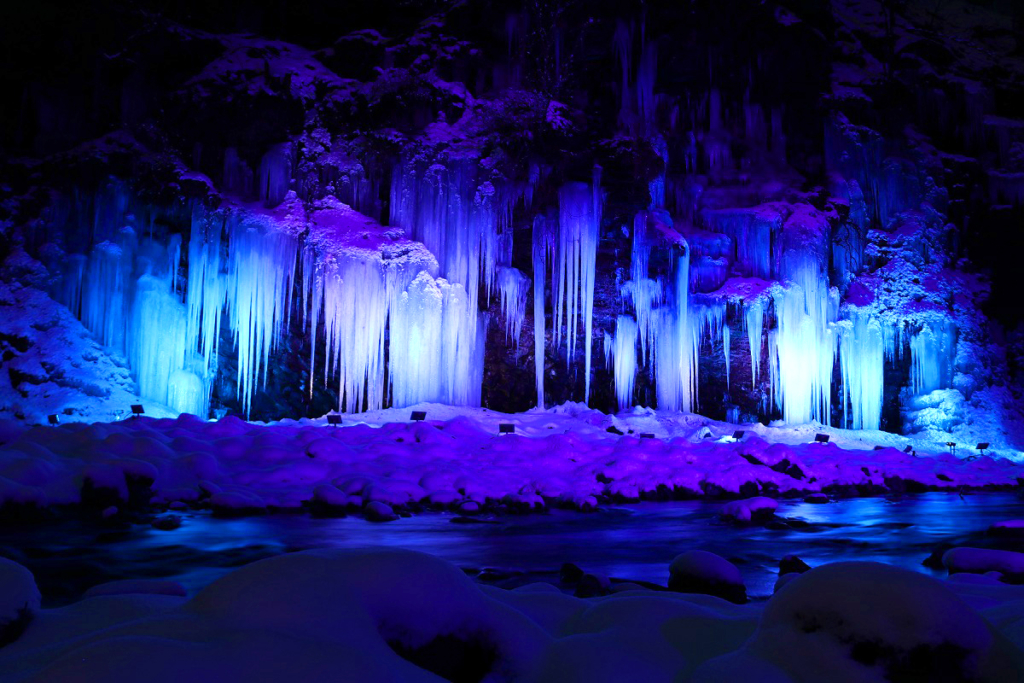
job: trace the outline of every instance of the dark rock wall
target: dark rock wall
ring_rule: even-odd
[[[42,245],[56,243],[71,254],[84,237],[83,221],[52,218],[53,197],[86,196],[112,176],[125,180],[171,231],[186,233],[191,206],[216,207],[226,195],[252,201],[266,196],[265,154],[285,142],[291,189],[308,202],[330,192],[372,217],[388,221],[391,175],[398,160],[443,161],[455,144],[470,145],[496,182],[517,183],[539,174],[530,205],[518,204],[513,214],[513,265],[530,276],[532,218],[557,206],[557,187],[567,180],[587,180],[600,164],[605,197],[594,311],[592,406],[609,411],[616,405],[611,375],[603,363],[602,340],[624,308],[618,286],[629,271],[633,214],[650,203],[649,183],[665,175],[666,204],[681,231],[709,228],[701,210],[749,207],[771,201],[812,205],[828,218],[831,279],[845,298],[928,300],[935,292],[914,290],[922,273],[949,283],[940,298],[987,372],[961,368],[970,377],[1020,390],[1013,378],[1015,356],[994,350],[1024,319],[1015,279],[1024,193],[1024,65],[1021,7],[1012,2],[712,2],[359,2],[92,3],[69,12],[49,1],[19,5],[8,23],[0,77],[9,96],[0,111],[4,213],[1,249],[22,245],[39,259]],[[729,308],[731,385],[727,391],[721,346],[701,349],[701,411],[712,417],[779,417],[765,400],[764,381],[751,382],[749,353],[738,310]],[[525,410],[535,405],[532,299],[518,346],[507,338],[492,296],[482,403],[496,410]],[[253,418],[323,413],[337,401],[330,381],[307,378],[308,340],[297,330],[272,361],[267,390],[255,398]],[[582,345],[573,360],[547,345],[547,404],[583,398]],[[238,412],[230,337],[223,338],[214,410]],[[910,373],[905,360],[888,364],[883,428],[900,429],[900,388]],[[650,104],[622,95],[621,54],[630,53],[627,88],[643,90],[645,50],[656,56]],[[635,403],[655,404],[654,380],[642,369],[636,382]],[[653,271],[666,275],[671,258],[652,255]],[[895,317],[908,315],[899,302],[883,305]]]

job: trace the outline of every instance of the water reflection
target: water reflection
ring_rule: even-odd
[[[419,550],[441,556],[463,567],[493,567],[534,572],[554,572],[567,560],[591,571],[617,577],[667,583],[670,559],[689,548],[702,548],[730,558],[740,567],[752,596],[769,596],[776,579],[779,559],[788,554],[798,555],[812,566],[843,560],[875,560],[929,573],[920,563],[937,543],[960,541],[998,521],[1024,517],[1024,502],[1013,493],[990,493],[961,496],[947,493],[930,493],[891,498],[857,498],[822,505],[781,501],[777,516],[810,523],[806,529],[739,528],[718,521],[721,503],[696,501],[626,505],[587,514],[557,510],[547,514],[500,518],[497,523],[454,524],[450,514],[425,514],[385,524],[370,523],[358,518],[317,519],[302,515],[283,515],[238,519],[217,519],[203,513],[186,513],[180,529],[162,532],[142,525],[103,547],[110,564],[120,564],[121,575],[172,575],[194,591],[230,569],[230,563],[212,560],[226,553],[240,553],[238,564],[253,558],[243,551],[257,545],[257,557],[302,548],[390,546]],[[56,546],[80,542],[60,528],[38,528],[0,535],[1,543]]]

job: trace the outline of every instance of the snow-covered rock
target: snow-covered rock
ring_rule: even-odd
[[[372,501],[367,503],[364,509],[364,514],[367,520],[377,522],[395,521],[399,517],[388,504],[378,501]]]
[[[717,596],[735,603],[742,603],[746,601],[746,590],[739,571],[731,562],[711,552],[700,550],[690,550],[674,558],[669,567],[670,574],[669,589],[685,593],[700,593]]]
[[[987,622],[941,581],[911,571],[869,562],[843,562],[816,568],[789,581],[769,600],[756,632],[745,649],[801,681],[871,681],[896,680],[910,671],[928,681],[951,676],[958,680],[1012,680],[1019,668],[1015,652],[995,636]]]
[[[10,560],[0,557],[0,648],[18,638],[31,619],[37,614],[40,608],[41,596],[31,572],[24,567]]]
[[[729,502],[723,508],[721,516],[742,523],[748,523],[752,521],[766,519],[773,516],[778,506],[778,502],[772,498],[764,497],[755,497]]]
[[[84,593],[83,598],[102,596],[125,595],[141,594],[146,595],[161,595],[185,597],[187,593],[184,587],[176,581],[153,579],[127,579],[104,583],[91,587]]]
[[[950,574],[963,573],[982,574],[993,571],[999,572],[1013,582],[1019,582],[1024,581],[1024,553],[1005,550],[984,549],[967,547],[957,547],[946,551],[942,558],[942,562]]]

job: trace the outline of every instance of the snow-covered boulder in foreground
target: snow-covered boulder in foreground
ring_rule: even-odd
[[[1024,537],[1024,519],[1016,519],[1012,520],[1007,520],[992,524],[988,531],[990,535],[1020,537]]]
[[[1011,582],[1016,583],[1024,582],[1024,553],[1005,550],[984,549],[965,547],[951,548],[943,555],[942,562],[950,574],[963,573],[984,574],[990,572],[999,572]]]
[[[758,629],[745,647],[746,653],[780,669],[797,681],[854,682],[908,680],[1005,681],[1020,679],[1020,653],[994,633],[989,624],[942,581],[910,571],[871,562],[849,562],[827,565],[799,575],[780,588],[765,607]]]
[[[746,589],[739,571],[731,562],[711,552],[700,550],[690,550],[676,557],[670,565],[669,589],[685,593],[698,593],[717,596],[735,603],[746,603]]]
[[[765,683],[921,681],[999,682],[1021,680],[1024,636],[1020,587],[991,582],[948,582],[870,562],[830,565],[793,576],[770,602],[736,605],[712,596],[634,589],[586,599],[567,595],[548,583],[509,590],[475,582],[453,565],[422,553],[392,549],[307,551],[281,555],[236,569],[188,599],[161,582],[117,582],[100,587],[75,605],[39,612],[21,636],[0,650],[0,680],[21,683],[129,682],[178,683],[183,680],[437,683],[445,679],[553,683],[675,680],[708,683]],[[720,558],[690,555],[692,563],[722,570]],[[26,570],[7,562],[17,579],[31,578]]]
[[[16,563],[0,557],[0,648],[17,638],[39,610],[41,597],[33,576],[27,569]]]

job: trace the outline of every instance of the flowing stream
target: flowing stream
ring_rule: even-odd
[[[296,514],[224,519],[201,512],[185,512],[180,528],[164,531],[143,523],[111,527],[73,520],[0,528],[0,553],[33,569],[49,606],[76,600],[87,587],[106,581],[127,578],[166,578],[180,581],[192,593],[237,566],[263,557],[307,548],[386,546],[418,550],[440,556],[469,571],[492,569],[483,575],[507,585],[538,580],[557,582],[560,565],[571,561],[586,571],[618,578],[667,584],[670,560],[690,548],[707,549],[730,559],[740,568],[752,599],[771,595],[781,557],[793,553],[812,566],[844,560],[878,561],[940,576],[920,563],[941,543],[988,546],[993,540],[984,533],[993,522],[1024,518],[1024,499],[1014,493],[976,493],[972,494],[926,493],[891,499],[878,497],[847,499],[821,505],[782,500],[775,517],[791,520],[792,526],[734,526],[718,519],[723,502],[689,501],[614,506],[590,513],[555,510],[542,514],[479,519],[469,523],[453,523],[454,514],[426,513],[388,523],[372,523],[356,517],[325,519]]]

